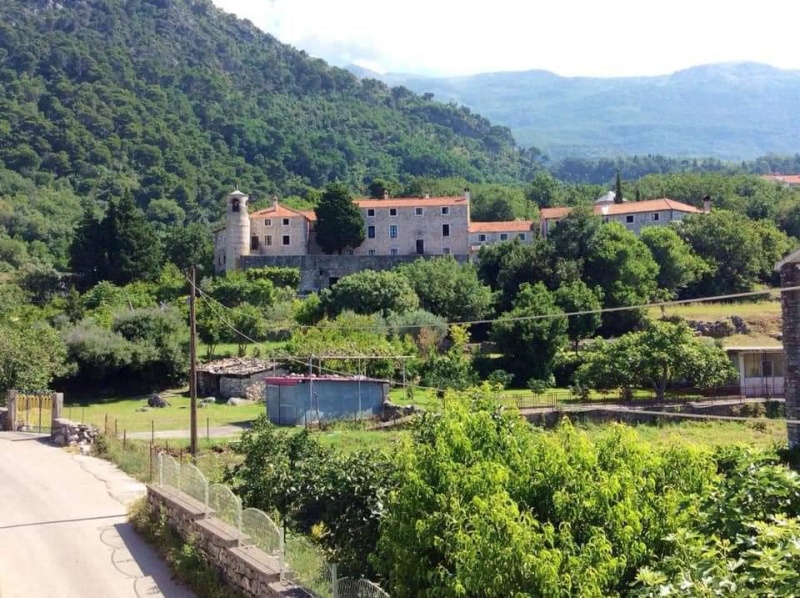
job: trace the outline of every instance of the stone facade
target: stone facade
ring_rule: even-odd
[[[786,416],[787,420],[797,420],[800,415],[800,291],[796,290],[782,292],[781,296],[782,312],[783,343],[785,360],[785,370],[784,389]],[[790,256],[785,262],[780,264],[781,284],[783,288],[800,286],[800,264]],[[787,423],[788,444],[791,449],[800,443],[800,425],[795,423]]]
[[[217,570],[230,585],[245,596],[271,598],[307,597],[308,593],[298,586],[280,581],[280,567],[277,559],[248,544],[248,538],[240,536],[236,529],[215,517],[213,511],[208,511],[202,503],[171,487],[150,485],[147,490],[147,504],[150,517],[155,520],[164,515],[168,526],[185,540],[192,538],[209,564]]]
[[[385,256],[323,255],[283,256],[266,256],[262,255],[242,257],[241,263],[243,269],[273,266],[296,268],[300,270],[301,274],[299,289],[301,293],[311,292],[330,287],[337,280],[351,274],[368,269],[379,271],[392,269],[400,265],[410,263],[421,257],[434,257],[430,256],[408,255],[402,256]],[[452,256],[459,262],[464,264],[469,258],[465,255]]]

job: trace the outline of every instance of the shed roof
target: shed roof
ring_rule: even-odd
[[[236,358],[230,358],[217,360],[202,365],[197,368],[197,372],[204,372],[219,375],[250,375],[269,370],[273,368],[275,364],[260,359],[252,358]]]
[[[312,381],[315,382],[330,382],[334,383],[347,382],[388,383],[389,381],[380,379],[376,379],[363,376],[344,376],[326,375],[322,376],[294,375],[288,375],[284,376],[269,376],[265,378],[265,382],[269,385],[278,386],[293,386],[299,383]]]

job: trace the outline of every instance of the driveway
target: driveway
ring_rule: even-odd
[[[2,432],[0,436],[0,598],[63,597],[142,598],[146,597],[191,598],[193,594],[172,580],[170,571],[155,551],[140,538],[127,521],[127,506],[144,493],[144,486],[123,473],[113,465],[100,459],[72,454],[44,443],[39,437]]]

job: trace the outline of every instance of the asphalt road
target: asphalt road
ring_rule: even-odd
[[[95,458],[72,454],[44,443],[37,437],[0,432],[0,598],[58,597],[63,598],[142,598],[147,597],[190,598],[193,594],[172,580],[170,571],[154,550],[137,535],[127,521],[127,505],[144,493],[144,487],[109,463]]]

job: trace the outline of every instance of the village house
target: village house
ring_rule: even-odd
[[[535,233],[533,229],[535,225],[534,221],[528,220],[516,220],[514,221],[488,222],[471,222],[469,225],[469,238],[470,252],[475,253],[479,251],[482,246],[516,239],[525,244],[531,244]]]
[[[702,210],[695,207],[672,199],[664,198],[630,202],[615,203],[613,191],[596,199],[592,211],[597,215],[602,217],[604,222],[616,221],[638,236],[645,227],[652,226],[664,226],[677,221],[681,221],[686,215],[709,212],[711,208],[711,202],[709,198],[704,199],[704,206]],[[540,212],[539,231],[542,237],[546,237],[556,223],[568,215],[572,209],[566,207],[556,207],[552,208],[542,208]]]
[[[762,175],[762,178],[768,181],[775,182],[783,185],[789,187],[795,187],[800,186],[800,175],[769,174],[771,175]]]
[[[784,385],[785,367],[784,350],[782,346],[744,347],[736,347],[730,346],[725,349],[739,375],[740,395],[748,397],[768,398],[784,397]]]

